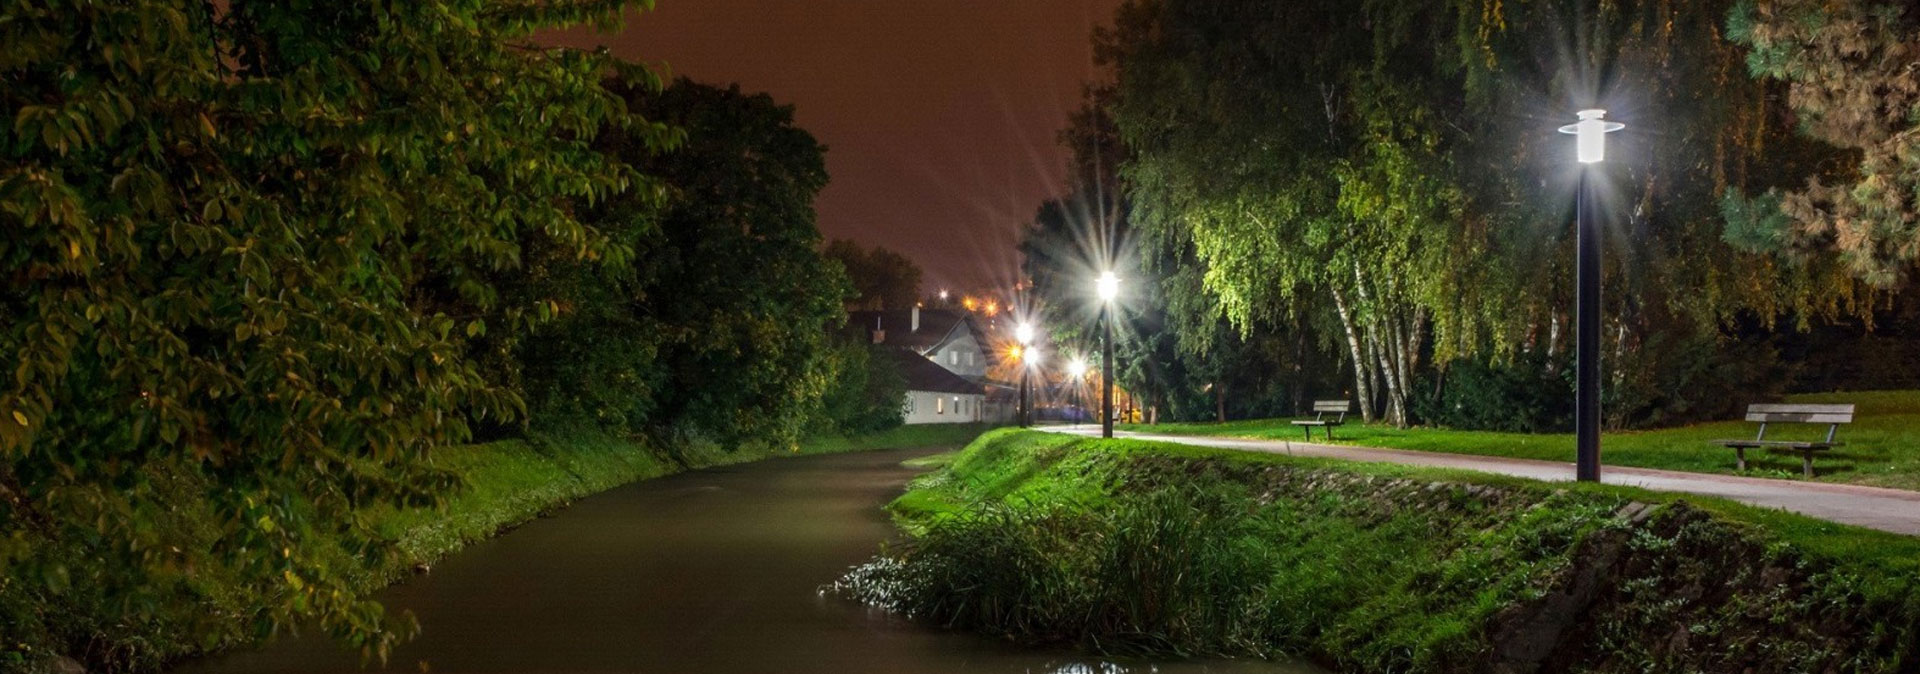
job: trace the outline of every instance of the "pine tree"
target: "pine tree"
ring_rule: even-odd
[[[1729,16],[1729,36],[1751,48],[1747,61],[1752,74],[1789,82],[1789,100],[1805,134],[1857,154],[1852,170],[1812,177],[1801,190],[1755,199],[1764,205],[1776,200],[1784,219],[1755,216],[1745,202],[1730,201],[1731,239],[1756,247],[1776,243],[1791,251],[1835,250],[1858,277],[1882,287],[1899,284],[1920,260],[1920,9],[1893,3],[1816,0],[1760,0],[1740,3]],[[1770,222],[1785,231],[1752,231]]]

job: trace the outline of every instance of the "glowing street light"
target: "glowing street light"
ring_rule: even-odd
[[[1102,301],[1110,303],[1117,297],[1120,281],[1113,271],[1109,270],[1101,273],[1096,282],[1098,294]]]
[[[1024,346],[1030,345],[1034,337],[1034,329],[1031,323],[1023,322],[1016,326],[1015,332],[1017,341]]]
[[[1577,162],[1584,164],[1604,162],[1605,134],[1624,129],[1624,124],[1604,120],[1605,111],[1600,109],[1589,109],[1577,112],[1578,122],[1560,127],[1559,132],[1576,136]]]
[[[1102,438],[1113,438],[1112,394],[1114,301],[1119,293],[1120,280],[1112,270],[1106,270],[1101,273],[1096,281],[1097,293],[1102,302],[1101,310],[1104,321],[1103,335],[1101,380]]]
[[[1598,225],[1591,220],[1589,170],[1583,165],[1576,196],[1577,255],[1576,330],[1576,474],[1579,481],[1598,481],[1600,477],[1600,392],[1599,388],[1601,271],[1601,258]],[[1577,162],[1589,166],[1605,160],[1605,134],[1624,129],[1624,124],[1604,120],[1605,110],[1590,109],[1577,112],[1579,121],[1559,128],[1559,132],[1575,136]]]

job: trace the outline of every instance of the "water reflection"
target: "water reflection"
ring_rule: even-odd
[[[555,518],[539,520],[441,562],[431,573],[381,593],[383,602],[415,612],[422,625],[421,638],[397,648],[385,672],[781,672],[813,674],[993,672],[1037,674],[1190,674],[1202,672],[1300,674],[1319,671],[1305,666],[1244,660],[1157,662],[1092,657],[1063,651],[1039,651],[981,637],[938,630],[818,590],[873,554],[893,528],[880,508],[914,472],[898,462],[926,452],[886,452],[780,460],[687,474],[622,488],[581,501]],[[233,653],[181,666],[176,674],[346,673],[362,671],[358,657],[314,636],[282,640],[262,650]]]

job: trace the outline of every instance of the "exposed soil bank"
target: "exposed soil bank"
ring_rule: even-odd
[[[919,537],[849,576],[842,588],[875,603],[936,622],[1036,642],[1076,642],[1116,651],[1271,655],[1298,654],[1354,672],[1903,672],[1920,670],[1920,602],[1909,566],[1815,552],[1775,535],[1769,528],[1669,497],[1617,488],[1560,486],[1417,469],[1294,459],[1130,441],[1102,441],[1035,433],[995,432],[983,437],[893,505],[903,524]]]

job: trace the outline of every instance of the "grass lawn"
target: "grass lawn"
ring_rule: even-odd
[[[1601,484],[1547,483],[1494,474],[1006,429],[988,433],[960,452],[927,457],[916,463],[935,467],[888,507],[913,538],[835,585],[870,602],[944,625],[1032,643],[1073,642],[1101,652],[1306,656],[1339,671],[1495,671],[1497,659],[1519,657],[1499,646],[1543,620],[1568,620],[1552,632],[1559,658],[1537,671],[1913,671],[1920,631],[1920,540],[1712,498]],[[1644,520],[1625,515],[1635,502],[1659,506]],[[1608,588],[1586,596],[1573,591],[1586,577]]]
[[[1841,427],[1836,439],[1847,444],[1815,456],[1816,481],[1920,490],[1920,390],[1789,395],[1789,402],[1857,404],[1855,422]],[[1757,425],[1738,420],[1654,430],[1603,432],[1602,464],[1801,480],[1799,454],[1750,451],[1747,472],[1736,471],[1733,450],[1712,445],[1714,438],[1752,438]],[[1534,434],[1423,428],[1398,429],[1384,425],[1355,423],[1335,429],[1333,443],[1437,452],[1565,461],[1574,459],[1573,434]],[[1122,424],[1125,430],[1154,433],[1301,440],[1304,433],[1285,418],[1216,423]],[[1790,424],[1769,427],[1768,439],[1821,439],[1826,426]],[[1315,442],[1324,442],[1317,431]]]

